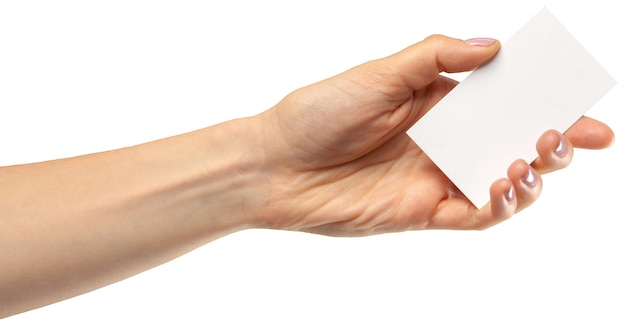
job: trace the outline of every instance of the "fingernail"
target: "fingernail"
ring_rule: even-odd
[[[505,193],[505,198],[508,203],[512,202],[515,197],[515,192],[514,187],[515,186],[511,185],[509,190]]]
[[[529,166],[528,171],[524,177],[522,178],[522,182],[528,186],[533,187],[537,184],[538,180],[538,176],[535,170],[531,167],[530,168]]]
[[[566,156],[567,152],[567,144],[563,136],[561,135],[560,134],[559,142],[554,152],[557,156],[562,158]]]
[[[465,40],[465,43],[469,45],[476,46],[488,46],[493,44],[497,41],[496,39],[488,38],[470,38],[472,39]]]

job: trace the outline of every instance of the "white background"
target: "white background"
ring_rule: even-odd
[[[587,114],[607,122],[616,131],[617,141],[611,149],[597,152],[578,150],[571,168],[544,177],[545,189],[538,202],[509,221],[483,232],[429,231],[346,239],[266,230],[247,231],[223,238],[162,266],[94,292],[3,320],[1,324],[34,324],[60,322],[67,324],[253,324],[348,324],[371,323],[398,324],[570,324],[626,324],[625,214],[623,209],[626,121],[624,117],[626,75],[624,42],[625,12],[618,1],[601,0],[589,1],[434,1],[242,1],[75,1],[0,1],[0,165],[32,162],[118,148],[184,132],[266,110],[292,90],[330,76],[368,60],[391,54],[435,32],[465,39],[483,36],[505,40],[545,5],[620,83]]]

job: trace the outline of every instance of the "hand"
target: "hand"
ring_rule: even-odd
[[[540,174],[566,167],[571,161],[574,147],[601,148],[611,145],[613,138],[612,130],[600,122],[583,117],[563,136],[555,131],[547,131],[537,142],[538,159],[530,166],[524,161],[513,162],[508,171],[508,179],[495,180],[490,190],[490,203],[480,209],[475,208],[404,132],[455,86],[457,82],[439,75],[441,71],[456,72],[472,70],[495,55],[501,45],[496,41],[483,38],[465,41],[434,35],[392,56],[363,64],[334,77],[295,91],[271,109],[260,115],[271,143],[265,147],[269,180],[268,227],[303,231],[338,236],[356,236],[398,231],[439,228],[454,229],[483,229],[506,219],[535,201],[540,193],[542,185]]]

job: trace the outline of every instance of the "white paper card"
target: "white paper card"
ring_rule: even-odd
[[[493,60],[473,72],[414,125],[407,133],[475,206],[482,207],[489,201],[489,188],[495,180],[505,177],[509,164],[520,158],[530,162],[537,157],[535,146],[538,139],[546,130],[553,129],[564,132],[607,92],[615,85],[615,81],[555,18],[547,9],[543,9],[507,41]]]

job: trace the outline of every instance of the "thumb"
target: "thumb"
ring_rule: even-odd
[[[399,75],[407,85],[414,89],[423,88],[438,78],[440,72],[460,72],[473,70],[493,57],[500,48],[500,44],[497,40],[488,38],[475,38],[464,41],[440,35],[432,35],[420,42],[384,59],[397,68]]]

